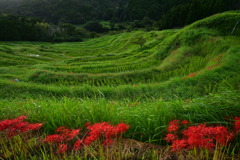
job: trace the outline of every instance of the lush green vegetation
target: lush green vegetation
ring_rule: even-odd
[[[225,84],[233,86],[238,89],[238,84],[236,80],[240,77],[236,74],[239,69],[236,64],[239,58],[237,54],[239,40],[238,36],[231,36],[232,30],[239,16],[239,12],[230,12],[208,18],[180,30],[155,31],[147,32],[140,31],[128,32],[117,35],[107,35],[100,38],[91,39],[81,43],[58,43],[54,44],[34,42],[2,42],[1,45],[1,75],[2,97],[14,97],[20,93],[20,96],[25,97],[31,95],[35,96],[40,95],[48,95],[60,96],[67,95],[71,97],[104,97],[108,99],[119,99],[131,97],[134,99],[140,98],[156,98],[161,97],[165,99],[171,99],[175,97],[190,98],[202,96],[211,93],[217,93],[220,86]],[[182,79],[194,72],[199,72],[194,78]],[[226,24],[219,24],[216,29],[213,24],[220,23],[226,19]],[[141,39],[145,39],[143,47],[137,43]],[[239,36],[239,26],[233,34]],[[20,82],[14,83],[10,81],[18,78]]]
[[[156,29],[164,29],[168,28],[181,27],[211,15],[230,10],[235,10],[240,9],[240,5],[239,0],[163,0],[2,0],[0,3],[0,13],[14,13],[23,16],[37,17],[49,23],[58,24],[65,23],[76,24],[74,25],[87,24],[93,20],[104,21],[109,21],[111,30],[117,30],[125,28],[146,28],[147,30]],[[106,27],[104,30],[96,30],[101,32],[106,31]]]
[[[231,128],[231,120],[235,117],[240,115],[240,106],[239,102],[240,94],[239,76],[240,45],[240,26],[235,25],[240,18],[240,13],[236,11],[215,15],[194,23],[182,29],[158,31],[134,31],[99,37],[80,42],[49,43],[43,42],[0,42],[0,119],[14,118],[23,114],[27,115],[32,122],[44,122],[44,133],[52,133],[57,127],[62,126],[77,128],[88,122],[94,123],[104,121],[114,124],[124,122],[132,126],[124,136],[141,141],[165,145],[164,139],[168,122],[174,119],[188,120],[194,124],[204,123],[225,125]],[[232,157],[239,149],[239,135],[228,150]]]

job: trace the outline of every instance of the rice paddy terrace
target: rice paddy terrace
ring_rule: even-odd
[[[70,43],[17,42],[0,42],[0,96],[3,98],[15,97],[42,96],[57,96],[80,97],[116,99],[127,98],[135,99],[140,98],[162,98],[166,99],[179,98],[188,98],[202,96],[211,93],[216,93],[224,86],[230,86],[239,90],[239,82],[240,38],[239,40],[240,31],[239,26],[232,30],[240,16],[239,12],[228,12],[222,14],[216,15],[195,23],[182,29],[146,32],[142,31],[135,31],[112,35],[107,35],[82,42]],[[138,43],[143,43],[142,46]]]

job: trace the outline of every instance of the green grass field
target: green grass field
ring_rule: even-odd
[[[221,124],[231,127],[231,123],[225,117],[233,118],[240,115],[240,25],[232,32],[235,24],[240,18],[240,12],[227,12],[212,16],[181,29],[158,31],[134,31],[113,35],[108,35],[76,43],[11,42],[0,42],[0,119],[15,118],[20,115],[27,115],[31,122],[44,122],[44,133],[51,133],[60,126],[75,128],[82,126],[87,122],[95,123],[105,121],[115,124],[122,122],[128,123],[131,127],[124,137],[160,145],[167,145],[164,139],[168,122],[174,119],[187,120],[194,124],[206,123],[211,124]],[[142,47],[136,43],[141,37],[147,41]],[[232,144],[239,150],[239,136]]]

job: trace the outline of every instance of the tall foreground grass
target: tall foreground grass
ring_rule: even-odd
[[[179,99],[168,102],[161,99],[152,101],[151,99],[142,101],[132,101],[127,99],[120,101],[109,101],[105,99],[90,99],[64,98],[57,99],[53,97],[49,98],[28,99],[22,100],[15,99],[9,100],[0,100],[0,107],[1,119],[14,118],[23,114],[29,117],[31,122],[45,122],[44,131],[46,133],[51,133],[60,126],[64,126],[72,128],[77,128],[84,125],[87,122],[95,123],[104,121],[116,124],[123,122],[131,125],[131,127],[125,136],[141,141],[159,144],[166,144],[163,140],[168,122],[174,119],[187,120],[195,124],[201,123],[205,123],[209,124],[214,123],[221,123],[230,127],[230,122],[225,118],[230,119],[240,114],[240,103],[239,105],[240,92],[231,90],[223,92],[220,94],[212,94],[206,97],[189,100],[183,99]]]
[[[165,147],[144,143],[129,139],[122,139],[115,141],[114,146],[106,147],[97,142],[91,146],[83,148],[79,151],[71,152],[63,154],[56,154],[53,147],[50,147],[44,144],[39,141],[39,137],[36,135],[27,141],[24,141],[21,137],[17,136],[10,140],[0,139],[0,145],[2,149],[0,153],[2,158],[0,159],[12,159],[21,160],[25,159],[38,160],[60,160],[58,159],[67,160],[90,160],[88,159],[97,160],[103,159],[110,160],[124,160],[122,159],[139,160],[143,159],[154,160],[176,159],[181,160],[225,160],[227,159],[236,160],[240,159],[235,150],[236,149],[229,146],[225,147],[217,146],[216,149],[210,151],[202,149],[203,150],[195,150],[180,152],[170,152],[170,147]]]
[[[0,103],[1,107],[0,111],[1,115],[1,119],[15,118],[23,114],[29,117],[29,121],[34,122],[44,122],[43,130],[30,135],[26,135],[23,137],[17,136],[12,139],[0,138],[0,144],[2,148],[2,153],[6,157],[17,159],[81,159],[149,159],[163,159],[169,157],[177,157],[180,159],[225,159],[230,156],[233,159],[237,159],[239,149],[239,136],[235,137],[231,144],[225,147],[218,146],[213,150],[196,150],[173,153],[168,146],[164,138],[167,132],[168,123],[175,119],[184,120],[188,120],[194,125],[202,124],[213,125],[222,125],[231,129],[233,126],[233,118],[240,115],[239,99],[240,95],[239,91],[228,90],[218,94],[211,94],[202,98],[190,99],[180,99],[169,102],[160,99],[153,102],[152,100],[137,101],[133,101],[126,99],[122,101],[109,101],[105,99],[89,99],[63,98],[59,99],[53,98],[45,98],[18,100],[2,100]],[[123,135],[124,139],[119,139],[113,146],[109,147],[102,146],[100,141],[95,143],[90,147],[85,148],[79,151],[62,155],[56,154],[55,149],[48,146],[42,142],[45,134],[52,134],[60,126],[64,126],[68,128],[83,128],[86,122],[96,123],[105,121],[113,124],[117,124],[123,122],[128,124],[132,127]]]

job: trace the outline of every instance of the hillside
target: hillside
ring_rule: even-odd
[[[236,75],[239,66],[231,67],[238,59],[238,54],[234,54],[239,46],[233,44],[238,44],[239,26],[235,31],[234,36],[230,36],[233,28],[239,17],[239,12],[230,12],[213,16],[201,21],[195,23],[181,30],[152,31],[150,32],[136,31],[113,35],[107,35],[99,38],[91,39],[81,43],[59,43],[54,44],[33,42],[15,42],[17,43],[7,42],[1,43],[1,96],[8,97],[14,96],[19,93],[23,93],[22,89],[30,94],[36,95],[45,93],[58,96],[67,95],[82,97],[86,95],[92,97],[97,95],[107,97],[105,98],[127,97],[136,91],[135,98],[140,97],[178,97],[201,96],[218,89],[221,84],[227,79],[234,83],[236,78],[240,78]],[[181,94],[193,86],[196,89],[186,95]],[[145,41],[143,47],[136,43],[142,38]],[[195,73],[196,77],[183,80],[181,79]],[[21,83],[11,83],[10,79],[19,79]],[[13,86],[15,89],[13,94],[10,90]],[[177,87],[184,88],[186,90],[178,90]],[[169,88],[175,88],[169,93]],[[231,84],[238,88],[238,84]],[[146,89],[149,92],[141,92]]]
[[[47,134],[52,133],[60,126],[65,126],[71,128],[78,128],[88,122],[94,123],[103,122],[108,122],[112,124],[125,123],[132,127],[122,136],[132,139],[157,145],[166,145],[165,137],[167,130],[167,123],[175,119],[189,121],[194,125],[204,124],[216,126],[220,124],[232,128],[233,118],[240,116],[240,83],[240,65],[240,24],[238,24],[240,17],[240,11],[231,11],[208,17],[183,28],[159,31],[145,31],[139,30],[126,32],[118,34],[111,34],[96,38],[89,39],[82,42],[49,43],[20,41],[16,42],[0,42],[0,119],[10,119],[24,114],[28,116],[31,122],[44,122],[44,128],[40,131]],[[235,138],[221,156],[239,157],[239,137],[236,132]],[[90,154],[90,157],[100,157],[104,149],[94,146],[97,154]],[[209,154],[214,156],[218,150],[209,153],[204,150],[201,155],[202,159]],[[42,155],[42,147],[38,154],[52,159],[56,154]],[[38,140],[30,145],[39,148]],[[145,153],[146,148],[134,147]],[[199,159],[199,155],[186,151]],[[135,150],[131,149],[131,154],[135,155]],[[161,156],[167,153],[155,153]],[[12,158],[10,154],[4,156]],[[16,150],[15,156],[19,158]],[[165,150],[169,153],[169,147]],[[130,157],[128,154],[122,154]]]

